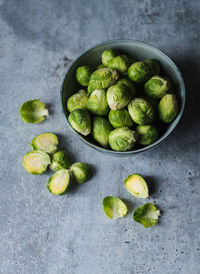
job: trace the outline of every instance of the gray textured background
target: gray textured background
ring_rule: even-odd
[[[200,12],[200,1],[175,0],[161,1],[156,0],[116,1],[97,0],[93,1],[77,0],[70,1],[38,0],[0,0],[0,116],[1,148],[0,167],[1,171],[0,194],[0,231],[0,273],[68,274],[134,274],[138,273],[193,274],[200,273],[200,224],[199,220],[200,204],[199,167],[200,159],[199,141],[200,137],[199,128],[200,28],[199,24]],[[187,106],[182,120],[173,135],[155,149],[135,156],[118,158],[102,154],[83,144],[68,127],[60,108],[59,88],[66,70],[74,59],[85,50],[102,41],[116,38],[130,38],[145,41],[161,48],[177,63],[183,73],[187,90]],[[40,176],[34,176],[27,173],[22,168],[21,161],[24,153],[30,150],[29,143],[34,136],[45,131],[52,131],[59,134],[62,145],[66,146],[75,160],[79,160],[94,164],[96,171],[93,179],[64,196],[56,197],[50,194],[45,187],[50,172]],[[102,198],[108,195],[115,195],[129,201],[131,209],[141,205],[143,201],[134,198],[125,190],[122,182],[127,175],[134,172],[141,173],[152,182],[154,190],[152,196],[146,200],[157,203],[163,214],[159,224],[151,229],[146,229],[132,220],[132,212],[124,219],[112,221],[105,216],[102,207]],[[50,107],[50,116],[44,123],[33,125],[23,123],[18,114],[20,104],[27,100],[39,98]]]

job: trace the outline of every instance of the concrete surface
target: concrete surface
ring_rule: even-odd
[[[122,1],[110,0],[94,1],[76,0],[72,1],[34,0],[0,0],[0,105],[1,156],[0,161],[1,176],[0,207],[0,273],[67,274],[140,274],[144,273],[169,274],[200,274],[200,223],[199,219],[200,205],[199,167],[200,159],[199,103],[200,47],[200,33],[199,29],[200,5],[199,0],[172,0],[164,1],[152,0]],[[79,140],[69,128],[61,111],[59,90],[62,79],[68,66],[83,51],[101,41],[119,38],[134,38],[151,43],[165,51],[178,65],[183,73],[187,89],[187,106],[182,120],[173,135],[155,149],[135,156],[118,158],[102,154],[88,147]],[[22,167],[21,161],[24,153],[30,150],[29,143],[34,136],[45,131],[52,131],[59,134],[61,142],[71,153],[74,160],[84,161],[95,165],[96,172],[91,181],[74,189],[67,196],[55,197],[48,192],[45,186],[51,172],[38,176],[29,175]],[[125,190],[122,182],[127,175],[134,172],[140,173],[147,177],[154,187],[153,195],[146,201],[155,202],[163,213],[159,224],[151,229],[146,229],[132,220],[133,209],[145,202],[134,198]],[[33,125],[23,123],[18,115],[20,103],[33,98],[39,98],[46,103],[50,109],[50,116],[44,123]],[[115,195],[129,201],[130,213],[125,219],[112,221],[106,217],[102,209],[102,198],[108,195]]]

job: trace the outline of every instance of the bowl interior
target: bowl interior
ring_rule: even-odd
[[[157,59],[161,66],[161,70],[165,72],[164,74],[172,80],[178,100],[179,106],[179,113],[175,120],[170,124],[164,127],[162,134],[158,140],[149,146],[141,147],[136,148],[130,151],[122,152],[117,152],[110,149],[105,149],[99,146],[89,137],[86,138],[74,130],[74,131],[84,142],[98,150],[115,154],[125,155],[130,154],[141,152],[153,147],[162,141],[170,134],[177,124],[182,114],[184,108],[185,102],[185,89],[183,80],[181,75],[176,65],[172,62],[170,58],[158,49],[152,46],[142,42],[130,40],[118,40],[114,41],[109,41],[96,46],[93,48],[87,51],[76,60],[69,69],[66,75],[61,88],[62,106],[64,112],[67,119],[69,113],[68,113],[66,106],[66,103],[69,97],[83,87],[78,84],[75,77],[76,68],[83,65],[88,65],[96,67],[101,63],[101,55],[104,50],[109,48],[118,49],[122,52],[128,55],[135,57],[139,60],[148,59]]]

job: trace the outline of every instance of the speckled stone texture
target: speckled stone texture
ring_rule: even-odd
[[[199,102],[200,96],[199,88],[200,70],[200,2],[196,0],[170,0],[166,1],[150,0],[128,0],[94,1],[77,0],[71,1],[59,0],[0,0],[0,129],[1,147],[0,168],[1,174],[0,187],[0,273],[5,274],[64,274],[154,274],[200,274],[200,223],[199,219],[200,205],[199,165],[200,161],[200,128],[199,124],[200,112]],[[83,144],[68,126],[61,110],[59,89],[66,70],[77,56],[85,50],[102,41],[121,38],[138,39],[152,44],[160,48],[170,56],[181,69],[187,87],[187,104],[183,118],[173,134],[163,143],[154,149],[138,155],[120,158],[102,154]],[[58,134],[61,142],[71,153],[74,161],[84,161],[94,165],[95,174],[89,182],[75,188],[68,194],[60,197],[52,196],[45,187],[51,172],[38,176],[28,174],[21,165],[23,154],[30,150],[29,143],[34,136],[45,131],[52,131]],[[143,174],[150,183],[152,194],[147,201],[156,203],[162,212],[159,225],[147,230],[132,220],[133,209],[145,202],[131,196],[122,185],[127,175],[135,172]],[[19,117],[19,107],[25,100],[39,98],[48,105],[50,116],[45,122],[37,125],[24,124]],[[119,220],[108,220],[102,209],[102,199],[108,195],[114,195],[128,201],[130,212],[126,218]]]

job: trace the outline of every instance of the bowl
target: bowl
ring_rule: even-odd
[[[61,90],[61,98],[62,108],[69,127],[86,144],[95,149],[103,152],[115,155],[122,156],[139,153],[155,147],[167,138],[175,128],[179,121],[183,113],[184,108],[185,104],[185,88],[183,79],[179,70],[173,62],[167,55],[157,48],[153,46],[146,43],[134,40],[112,40],[97,45],[86,51],[80,56],[76,59],[67,72],[62,83]],[[75,74],[77,67],[84,65],[88,65],[96,67],[101,63],[101,53],[106,49],[118,49],[124,53],[129,55],[135,57],[140,60],[147,59],[155,59],[160,62],[161,68],[165,73],[172,81],[175,88],[179,106],[179,112],[175,120],[168,125],[164,128],[163,133],[155,142],[150,145],[146,146],[139,146],[132,150],[123,152],[114,151],[110,149],[106,149],[101,147],[90,137],[85,137],[80,134],[73,129],[70,125],[67,118],[69,114],[66,107],[66,104],[69,97],[80,89],[82,87],[76,82]]]

